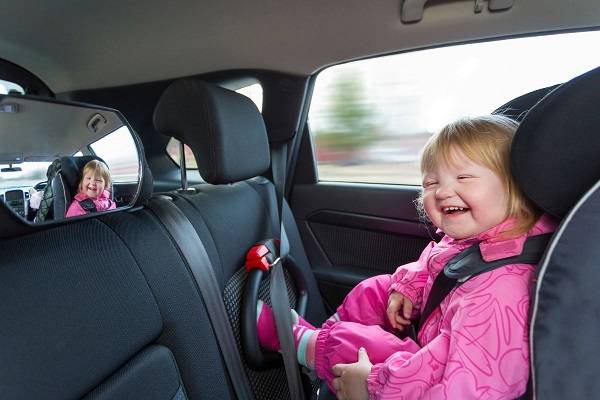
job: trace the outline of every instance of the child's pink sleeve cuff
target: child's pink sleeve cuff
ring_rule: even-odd
[[[409,299],[413,305],[413,310],[419,310],[421,301],[424,284],[419,286],[420,287],[415,287],[409,283],[398,282],[391,285],[389,292],[390,294],[395,291],[400,293]]]
[[[379,398],[381,390],[385,384],[387,380],[384,375],[382,382],[380,376],[380,371],[383,365],[382,363],[373,365],[370,373],[367,379],[367,388],[370,400],[375,400]]]

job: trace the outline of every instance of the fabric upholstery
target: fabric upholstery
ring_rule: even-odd
[[[530,334],[532,361],[533,392],[536,398],[550,399],[575,398],[594,398],[600,390],[600,383],[597,378],[600,373],[596,356],[600,351],[600,347],[594,333],[600,330],[600,302],[596,296],[600,282],[598,262],[600,255],[597,239],[600,234],[600,190],[597,182],[600,178],[600,158],[598,152],[600,141],[600,117],[597,111],[600,107],[600,67],[561,85],[549,93],[527,113],[516,133],[511,154],[511,168],[523,191],[543,210],[559,218],[562,222],[548,247],[546,254],[538,266],[539,274],[534,292]]]
[[[162,317],[164,329],[156,342],[168,348],[176,359],[187,394],[192,400],[233,399],[227,381],[227,375],[212,328],[203,302],[189,271],[169,237],[157,220],[146,210],[138,210],[134,212],[104,214],[100,218],[123,239],[146,279],[155,297]]]
[[[0,347],[0,385],[3,399],[23,399],[80,398],[132,357],[142,348],[156,339],[163,328],[159,309],[142,273],[126,247],[114,232],[94,218],[77,224],[56,227],[25,236],[0,241],[0,339],[3,343]]]
[[[184,79],[173,82],[163,93],[154,112],[154,123],[157,131],[165,135],[172,136],[186,144],[192,149],[201,175],[205,181],[214,184],[220,184],[241,181],[262,174],[268,169],[270,161],[269,148],[265,126],[261,116],[253,102],[245,96],[196,79]]]
[[[175,360],[169,349],[163,346],[151,345],[143,350],[110,377],[97,388],[82,399],[85,400],[115,400],[119,399],[172,400],[179,392],[181,400],[187,399],[180,378]]]
[[[563,217],[575,203],[600,177],[600,158],[597,153],[600,146],[600,97],[597,92],[600,85],[600,68],[597,68],[558,87],[530,110],[518,129],[514,139],[511,155],[511,168],[517,181],[527,196],[547,212],[559,218]]]
[[[536,306],[533,316],[531,328],[534,369],[535,391],[538,399],[556,400],[568,398],[575,399],[587,399],[596,398],[600,392],[600,367],[598,360],[600,345],[596,334],[600,331],[600,301],[597,295],[600,284],[600,247],[597,242],[600,235],[600,185],[596,184],[577,208],[568,215],[557,233],[556,238],[546,257],[546,262],[539,265],[540,272]]]

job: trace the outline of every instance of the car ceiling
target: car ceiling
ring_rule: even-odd
[[[0,159],[7,163],[8,157],[18,154],[22,157],[22,161],[51,161],[59,157],[73,154],[87,145],[94,142],[121,127],[123,123],[117,114],[108,110],[33,100],[25,98],[6,96],[0,98],[0,105],[4,111],[5,106],[10,105],[17,111],[0,113],[0,136],[3,140],[1,150]],[[104,122],[97,126],[96,130],[89,129],[88,124],[94,116],[99,116]]]
[[[587,29],[600,26],[600,8],[595,0],[517,0],[510,11],[473,13],[474,1],[456,1],[430,0],[421,23],[403,24],[400,18],[401,0],[312,0],[294,1],[272,0],[204,0],[167,2],[154,0],[90,1],[55,0],[46,2],[14,1],[3,4],[1,9],[0,56],[34,73],[55,92],[117,86],[172,78],[230,69],[267,69],[306,76],[328,65],[368,56],[450,43],[560,30]]]

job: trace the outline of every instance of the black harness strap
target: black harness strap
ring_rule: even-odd
[[[97,212],[97,209],[95,204],[92,199],[88,198],[77,202],[87,213],[93,213]]]
[[[279,223],[275,225],[276,235],[280,239],[279,250],[279,261],[275,262],[271,269],[270,286],[270,297],[283,359],[291,400],[297,400],[305,399],[300,372],[297,360],[292,330],[291,309],[284,277],[283,263],[289,252],[289,243],[286,236],[283,224],[283,206],[285,186],[287,151],[285,143],[273,145],[271,153],[271,170],[277,196],[277,203]]]
[[[424,307],[418,324],[418,328],[422,327],[430,315],[441,303],[451,291],[476,275],[490,271],[509,264],[537,264],[541,258],[552,235],[553,234],[544,234],[530,237],[525,242],[522,253],[518,255],[489,262],[485,262],[482,257],[478,244],[473,245],[460,253],[450,260],[436,278],[433,284],[426,303]]]

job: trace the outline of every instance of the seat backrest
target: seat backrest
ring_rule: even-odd
[[[600,247],[597,242],[600,235],[600,159],[598,153],[600,146],[600,67],[557,87],[547,95],[527,113],[515,136],[512,148],[511,167],[522,189],[540,208],[562,221],[538,267],[539,275],[532,301],[533,307],[530,336],[532,383],[532,398],[552,399],[575,398],[595,398],[600,391],[600,365],[597,361],[600,345],[597,335],[600,330],[600,300],[597,295],[600,284]]]
[[[247,273],[243,267],[247,251],[258,241],[273,237],[276,214],[276,199],[273,183],[259,176],[268,172],[270,158],[268,138],[262,116],[251,101],[244,96],[208,83],[192,79],[175,81],[163,94],[155,110],[154,121],[157,131],[176,138],[191,147],[197,160],[200,174],[207,183],[197,186],[194,193],[188,191],[174,196],[174,202],[191,221],[206,247],[217,276],[221,281],[223,294],[232,327],[239,341],[239,312]],[[284,207],[284,224],[290,243],[290,253],[301,271],[309,297],[306,318],[316,324],[325,320],[325,309],[290,210],[286,203]],[[255,370],[246,365],[246,370],[256,398],[289,399],[285,374],[282,368],[260,371]],[[291,303],[295,303],[296,285],[289,274],[287,278]],[[267,286],[264,279],[261,294],[264,301],[269,302]]]
[[[553,90],[555,89],[560,85],[553,85],[548,87],[538,89],[525,94],[513,99],[494,110],[492,113],[504,115],[516,121],[521,122],[525,117],[528,111],[545,96]]]

